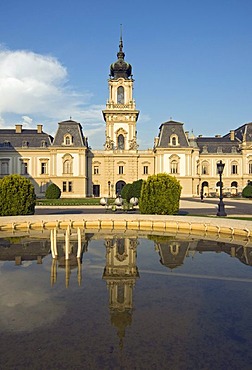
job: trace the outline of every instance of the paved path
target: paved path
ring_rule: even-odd
[[[197,198],[184,198],[180,200],[180,208],[179,215],[201,215],[216,216],[218,205],[219,200],[207,198],[202,202]],[[51,207],[37,206],[35,214],[38,215],[53,215],[89,214],[99,214],[114,213],[111,210],[107,211],[104,207],[100,206],[86,206],[64,207]],[[228,198],[224,200],[225,208],[227,216],[234,217],[234,216],[241,217],[252,217],[252,200],[237,200]],[[121,210],[118,210],[116,213],[125,213]],[[138,213],[137,209],[134,213]]]

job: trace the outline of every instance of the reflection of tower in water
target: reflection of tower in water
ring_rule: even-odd
[[[138,242],[136,237],[134,238],[125,238],[115,237],[117,238],[105,239],[106,253],[106,265],[104,269],[103,278],[106,281],[109,292],[109,306],[111,318],[111,322],[117,329],[117,333],[120,340],[120,347],[123,348],[123,339],[125,335],[126,326],[131,326],[133,305],[133,290],[136,280],[139,276],[138,269],[136,265],[137,247]]]
[[[63,233],[57,233],[57,229],[52,229],[50,237],[51,243],[52,262],[51,271],[51,285],[55,285],[57,278],[57,268],[65,268],[65,279],[66,287],[70,286],[69,285],[71,270],[77,268],[77,272],[78,284],[81,285],[82,277],[82,261],[83,253],[87,251],[88,241],[84,235],[84,241],[80,228],[77,228],[77,230],[71,230],[69,226]]]

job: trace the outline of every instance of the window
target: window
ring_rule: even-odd
[[[41,174],[47,174],[47,162],[41,162]]]
[[[204,175],[208,175],[209,173],[209,166],[207,162],[203,162],[202,165],[202,169],[201,174]]]
[[[22,162],[21,165],[21,174],[23,175],[27,175],[28,173],[28,163],[26,162]]]
[[[41,143],[41,147],[46,147],[47,145],[45,140],[42,140]]]
[[[178,136],[174,134],[170,137],[170,145],[175,146],[179,145],[178,144]]]
[[[69,146],[73,144],[73,139],[71,135],[69,134],[68,134],[64,136],[64,142],[63,144],[67,146]]]
[[[248,173],[251,174],[252,174],[252,161],[249,161],[248,166]]]
[[[24,161],[21,161],[21,175],[28,175],[28,162]]]
[[[178,162],[176,160],[172,160],[170,165],[171,167],[171,173],[173,174],[177,174],[178,172]]]
[[[65,192],[72,192],[73,190],[73,185],[72,181],[63,181],[62,191]]]
[[[94,166],[94,175],[98,175],[99,173],[99,166]]]
[[[120,134],[117,139],[118,147],[118,149],[123,150],[124,148],[124,136],[121,134]]]
[[[232,163],[231,166],[231,174],[238,174],[238,165],[236,163]]]
[[[120,165],[119,168],[119,173],[121,176],[124,172],[124,167]]]
[[[22,141],[22,147],[28,147],[28,141]]]
[[[63,164],[63,173],[66,174],[71,174],[72,172],[72,168],[71,161],[69,160],[65,160]]]
[[[124,104],[124,90],[123,86],[119,86],[117,90],[117,103],[120,104]]]
[[[8,175],[9,173],[9,160],[1,160],[1,174],[4,175]]]
[[[143,167],[143,174],[147,175],[148,173],[148,166],[146,165],[144,166]]]

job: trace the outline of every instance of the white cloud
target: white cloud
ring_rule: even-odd
[[[44,124],[44,130],[51,134],[53,120],[55,123],[54,131],[57,127],[57,122],[71,117],[75,120],[89,125],[89,137],[97,134],[97,126],[92,131],[92,124],[96,124],[100,125],[100,130],[104,131],[104,127],[101,111],[104,107],[97,105],[90,105],[90,100],[93,94],[87,91],[80,93],[69,87],[67,70],[55,57],[37,54],[33,52],[21,50],[13,51],[0,47],[0,127],[13,127],[17,123],[22,123],[26,127],[34,127],[38,122]],[[105,139],[100,138],[101,141]]]

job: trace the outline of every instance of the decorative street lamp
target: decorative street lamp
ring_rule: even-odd
[[[225,211],[225,206],[223,202],[223,195],[222,190],[223,186],[222,181],[222,176],[225,165],[222,161],[222,160],[218,163],[217,164],[217,171],[220,177],[220,194],[219,198],[220,200],[218,204],[218,209],[217,216],[225,216],[227,215]]]

